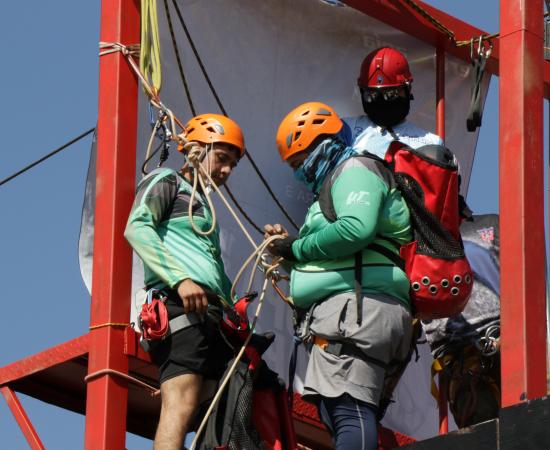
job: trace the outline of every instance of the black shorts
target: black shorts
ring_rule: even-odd
[[[165,381],[180,375],[189,374],[200,374],[206,379],[219,380],[225,371],[228,361],[233,357],[234,351],[222,336],[218,323],[219,315],[209,312],[205,321],[176,332],[165,339],[157,343],[151,351],[151,356],[159,371],[159,380],[161,384]],[[183,314],[183,307],[178,297],[170,295],[166,304],[170,319]]]

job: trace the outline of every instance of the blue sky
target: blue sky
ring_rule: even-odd
[[[87,331],[89,320],[89,297],[80,276],[77,249],[82,201],[91,139],[86,139],[0,188],[0,203],[4,217],[0,222],[1,257],[0,283],[2,287],[3,320],[0,329],[0,340],[3,344],[0,354],[0,366],[83,334]],[[94,125],[97,114],[98,51],[100,2],[61,0],[49,2],[30,0],[26,2],[4,2],[0,19],[0,53],[3,57],[0,84],[3,88],[3,106],[0,110],[2,149],[0,156],[0,180]],[[471,207],[478,213],[498,212],[498,80],[492,80],[468,196]],[[21,399],[47,449],[74,449],[83,447],[84,418],[21,395]],[[498,30],[498,0],[460,1],[430,0],[431,4],[491,33]],[[3,449],[28,448],[4,401],[0,399],[0,426]],[[151,448],[149,442],[130,435],[126,444],[129,449]]]

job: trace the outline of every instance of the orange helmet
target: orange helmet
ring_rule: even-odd
[[[291,155],[298,153],[307,149],[318,136],[325,135],[337,134],[343,128],[343,123],[333,109],[327,105],[319,102],[308,102],[297,107],[293,110],[284,118],[279,127],[277,132],[276,139],[277,146],[282,159],[286,161]]]
[[[241,158],[245,152],[245,146],[243,134],[241,129],[237,123],[231,119],[223,115],[215,114],[203,114],[194,117],[185,125],[185,137],[190,141],[196,141],[204,144],[213,143],[225,143],[236,147],[239,151]]]

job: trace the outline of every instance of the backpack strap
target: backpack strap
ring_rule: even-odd
[[[394,179],[392,171],[387,166],[387,164],[384,160],[373,154],[367,153],[353,156],[339,165],[328,174],[322,184],[319,193],[318,201],[322,212],[326,219],[330,222],[336,221],[337,217],[334,207],[331,190],[334,182],[338,175],[345,170],[348,162],[353,159],[359,161],[364,167],[373,172],[387,185],[390,190],[397,186]]]
[[[357,155],[350,158],[338,166],[327,175],[321,186],[318,201],[322,212],[326,219],[330,222],[336,221],[337,217],[333,202],[331,190],[335,179],[346,168],[346,164],[352,158],[359,161],[369,170],[373,172],[385,182],[389,189],[395,188],[396,184],[391,170],[386,166],[386,162],[374,154],[367,153],[365,154]],[[362,300],[362,249],[354,254],[354,290],[356,298],[357,310],[357,324],[361,326],[363,309]],[[390,250],[381,245],[375,243],[371,243],[365,248],[378,252],[390,260],[398,267],[404,270],[404,261],[397,255]],[[390,239],[379,237],[390,242],[399,248],[400,244]]]

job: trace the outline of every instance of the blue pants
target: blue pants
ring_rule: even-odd
[[[321,397],[319,405],[319,414],[323,422],[327,427],[332,435],[335,446],[335,450],[378,450],[378,445],[377,422],[376,418],[377,410],[375,406],[356,399],[347,394],[338,397],[334,398]]]

